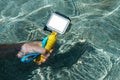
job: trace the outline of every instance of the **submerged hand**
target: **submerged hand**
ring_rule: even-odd
[[[24,55],[37,52],[42,53],[40,54],[45,54],[46,55],[47,58],[48,56],[49,55],[51,54],[47,54],[47,55],[44,53],[46,53],[48,52],[46,50],[40,46],[41,42],[39,41],[34,41],[36,42],[31,42],[23,44],[23,46],[22,46],[20,51],[18,52],[17,56],[18,58],[22,58]],[[52,50],[49,52],[47,53],[49,53],[53,52],[52,51]]]

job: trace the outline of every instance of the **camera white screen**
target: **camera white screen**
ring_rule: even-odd
[[[47,24],[47,27],[53,30],[53,31],[57,31],[59,33],[64,34],[64,33],[66,30],[70,22],[70,20],[66,18],[64,18],[64,17],[57,14],[53,13],[50,18]]]

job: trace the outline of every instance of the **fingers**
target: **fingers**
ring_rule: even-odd
[[[25,54],[24,52],[19,51],[17,55],[18,58],[22,58]]]
[[[47,59],[53,51],[53,49],[50,50],[50,51],[43,55],[46,57]]]
[[[53,52],[53,49],[52,49],[48,52],[51,53]]]

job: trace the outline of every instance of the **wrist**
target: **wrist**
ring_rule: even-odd
[[[15,51],[20,51],[23,44],[24,43],[19,43],[21,44],[15,44]]]

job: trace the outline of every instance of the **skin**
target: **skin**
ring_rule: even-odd
[[[45,54],[46,52],[46,50],[45,49],[40,47],[40,43],[42,42],[36,41],[34,42],[32,42],[26,43],[21,46],[21,50],[18,52],[17,57],[20,58],[27,54],[34,53],[34,52],[38,52],[42,54]]]
[[[52,48],[49,52],[44,49],[45,48],[40,47],[41,42],[40,41],[36,41],[32,42],[19,44],[0,44],[0,56],[1,54],[0,59],[6,59],[11,56],[11,57],[16,55],[17,52],[17,57],[20,58],[21,58],[25,55],[29,53],[30,54],[31,53],[38,52],[42,54],[46,57],[44,61],[45,63],[46,59],[50,56],[50,52],[51,54],[53,50]]]

